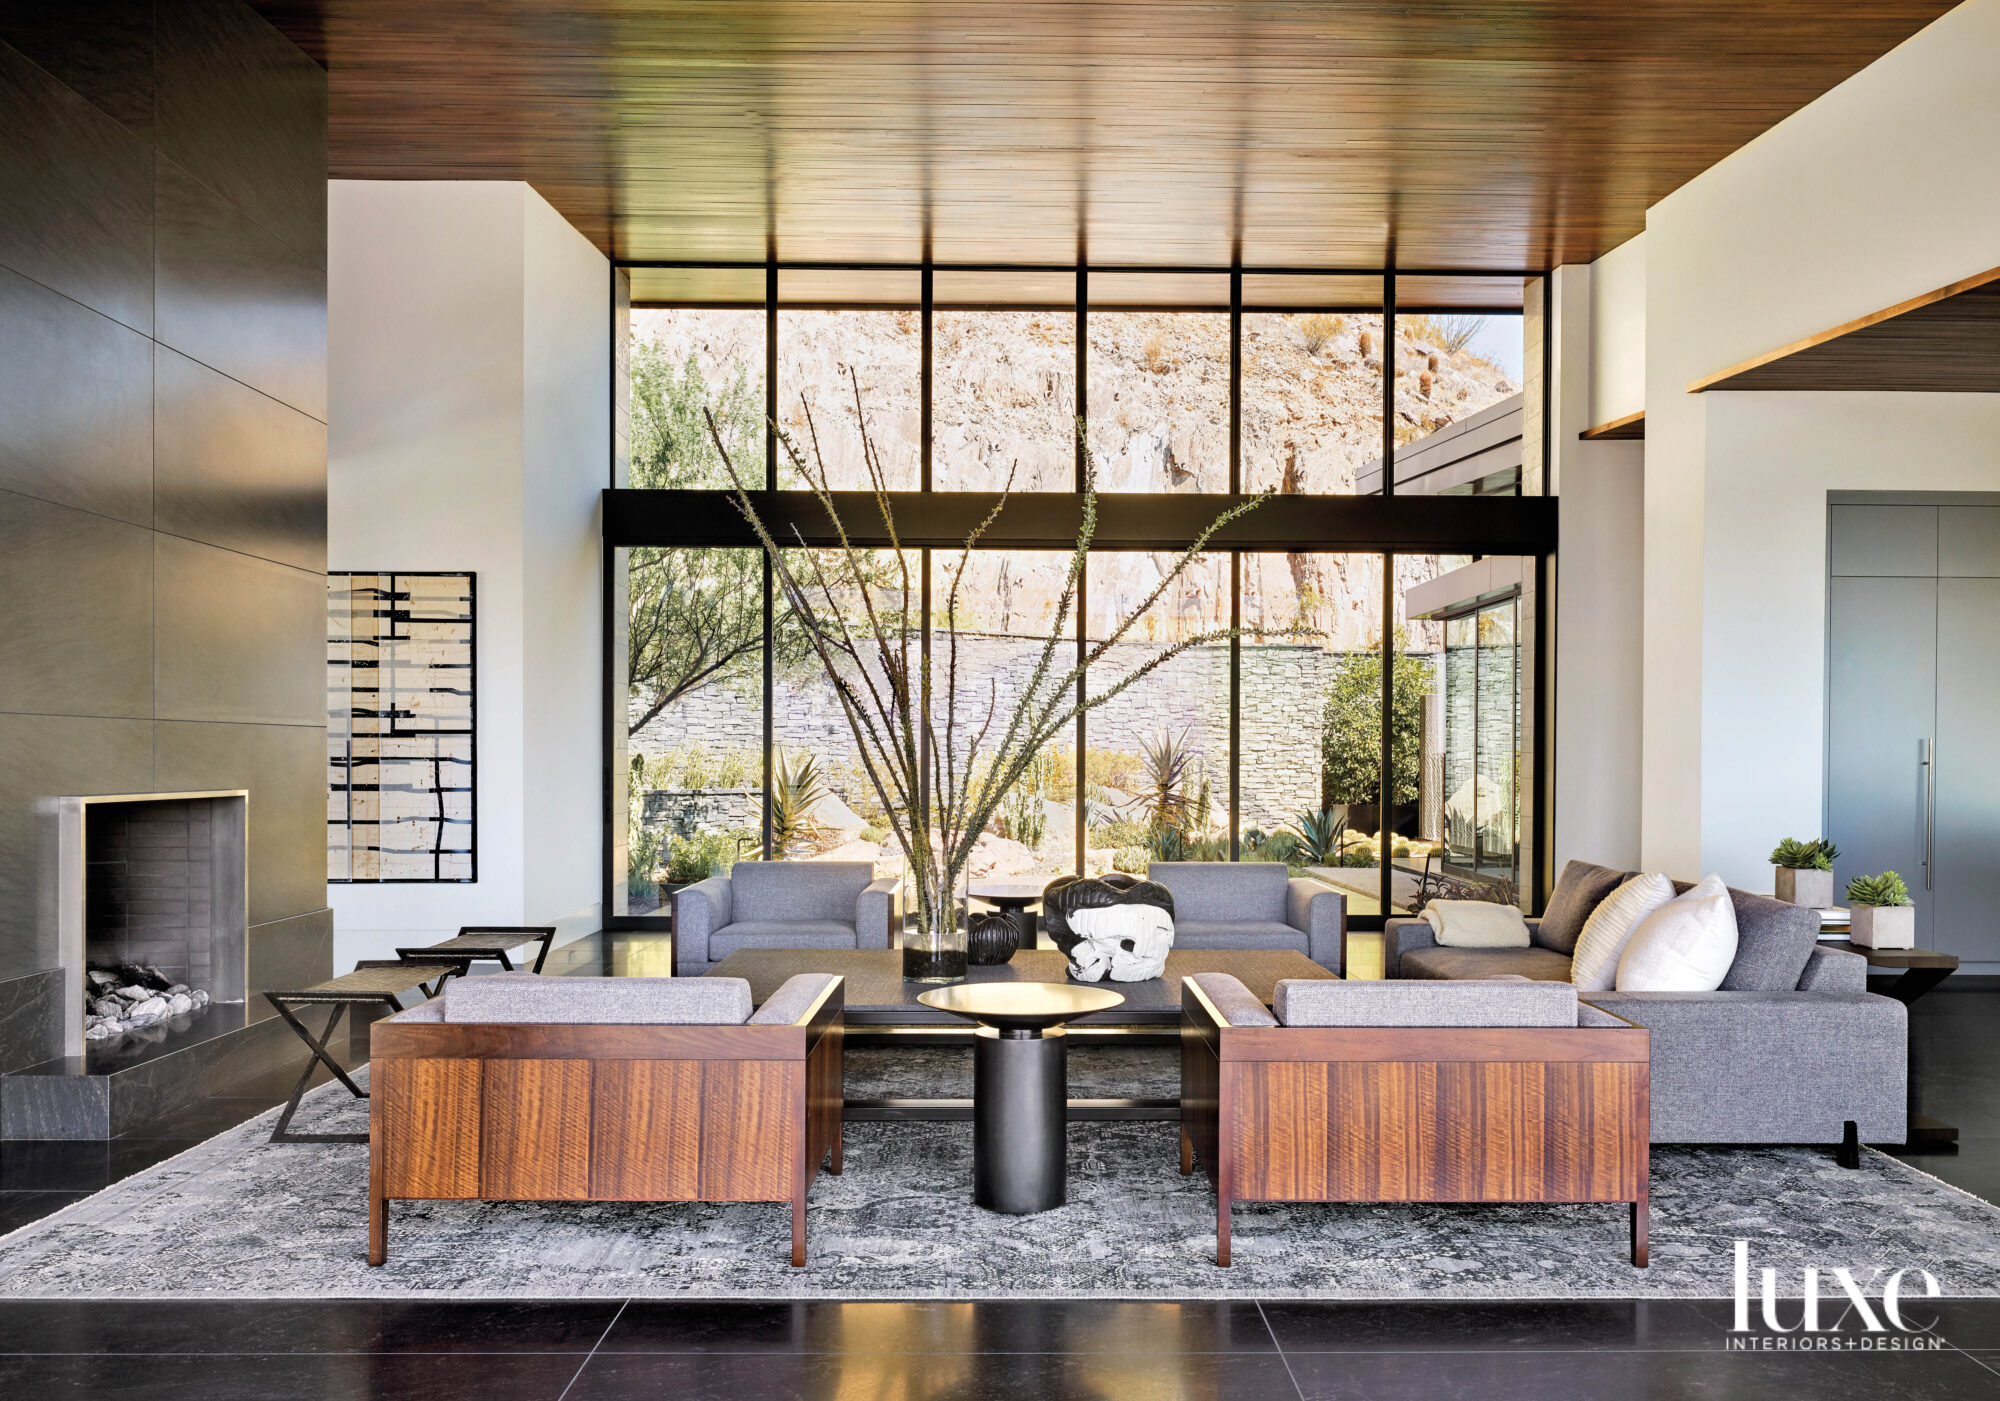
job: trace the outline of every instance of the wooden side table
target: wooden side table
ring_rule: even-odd
[[[1820,946],[1854,953],[1863,957],[1871,968],[1895,971],[1900,975],[1882,992],[1907,1006],[1941,983],[1960,966],[1957,956],[1926,949],[1877,949],[1853,944],[1850,940],[1822,940]],[[1908,1120],[1908,1143],[1930,1145],[1957,1144],[1959,1129],[1926,1115],[1910,1112]]]

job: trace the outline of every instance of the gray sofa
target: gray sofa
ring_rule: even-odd
[[[1188,949],[1270,949],[1297,951],[1335,973],[1342,971],[1345,924],[1345,895],[1315,880],[1291,877],[1285,864],[1273,862],[1150,862],[1146,878],[1167,888],[1174,899],[1174,947]]]
[[[1766,897],[1731,889],[1739,936],[1737,957],[1718,991],[1701,993],[1586,992],[1587,1001],[1652,1032],[1652,1141],[1709,1143],[1830,1143],[1842,1140],[1844,1123],[1852,1121],[1862,1141],[1902,1143],[1907,1135],[1907,1011],[1900,1002],[1867,991],[1865,960],[1853,953],[1819,945],[1819,914]],[[1385,923],[1385,976],[1404,979],[1468,979],[1510,975],[1567,983],[1577,936],[1594,905],[1631,874],[1572,860],[1566,868],[1542,918],[1527,921],[1533,945],[1525,949],[1441,948],[1422,919],[1392,918]]]
[[[901,923],[896,878],[875,879],[870,862],[738,862],[728,876],[711,877],[676,891],[672,899],[675,972],[682,977],[699,975],[731,953],[750,948],[889,948]]]

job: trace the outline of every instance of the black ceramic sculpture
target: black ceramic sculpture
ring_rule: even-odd
[[[1100,878],[1065,876],[1058,878],[1045,887],[1042,898],[1043,926],[1059,950],[1068,958],[1081,938],[1070,929],[1068,917],[1075,910],[1101,908],[1122,904],[1145,904],[1162,908],[1171,917],[1174,912],[1173,898],[1165,886],[1121,872],[1111,872]]]
[[[1013,918],[1007,914],[990,912],[971,916],[968,928],[968,963],[973,966],[993,966],[1007,963],[1018,948],[1020,935],[1019,927]]]

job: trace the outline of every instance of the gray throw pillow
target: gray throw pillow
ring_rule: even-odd
[[[1535,944],[1571,956],[1588,917],[1604,899],[1626,879],[1627,873],[1579,860],[1572,860],[1567,863],[1543,912],[1535,936]]]

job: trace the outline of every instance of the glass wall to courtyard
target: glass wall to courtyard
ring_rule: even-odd
[[[1534,296],[1518,278],[867,270],[727,269],[731,299],[764,289],[758,306],[703,299],[695,272],[633,278],[618,484],[660,493],[655,523],[607,555],[614,625],[610,827],[612,916],[644,921],[673,886],[757,858],[870,861],[880,875],[908,874],[893,830],[900,801],[869,779],[828,669],[808,644],[777,577],[717,488],[775,482],[781,497],[808,485],[784,447],[787,438],[835,490],[890,489],[907,552],[897,560],[874,509],[841,524],[865,537],[850,558],[830,550],[825,513],[808,501],[788,518],[814,548],[787,553],[797,578],[833,560],[824,607],[866,636],[866,599],[843,571],[863,569],[879,616],[933,677],[932,760],[916,802],[936,816],[954,774],[977,781],[1036,666],[1070,677],[1081,653],[1125,629],[1085,675],[1088,695],[1118,694],[1049,734],[981,826],[966,878],[1031,884],[1167,859],[1280,861],[1343,889],[1358,928],[1442,894],[1533,903],[1536,882],[1534,556],[1481,556],[1471,501],[1387,542],[1312,504],[1388,494],[1392,521],[1436,498],[1540,494]],[[1078,429],[1087,430],[1105,498],[1080,597],[1058,617],[1077,518]],[[1215,497],[1215,511],[1256,492],[1277,495],[1154,595],[1209,514],[1183,496]],[[988,507],[958,494],[1001,492],[1017,494],[967,558],[955,544]]]

